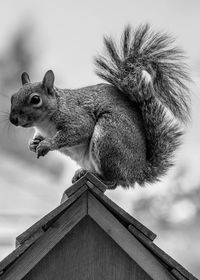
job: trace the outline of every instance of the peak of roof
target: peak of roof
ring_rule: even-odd
[[[16,243],[17,249],[15,250],[0,263],[0,278],[11,265],[41,237],[45,234],[45,233],[59,218],[63,216],[66,211],[81,197],[86,193],[90,193],[121,223],[126,229],[130,233],[147,249],[148,249],[159,262],[166,267],[173,279],[184,279],[193,280],[197,279],[178,263],[153,243],[156,236],[151,230],[146,227],[136,219],[134,218],[117,205],[105,195],[106,185],[92,174],[88,172],[79,180],[65,191],[62,198],[61,203],[59,206],[49,213],[27,230],[16,238]]]

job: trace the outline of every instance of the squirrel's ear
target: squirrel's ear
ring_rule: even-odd
[[[30,79],[28,74],[29,73],[23,72],[21,76],[22,84],[23,85],[27,83],[30,83]]]
[[[54,82],[55,78],[54,74],[52,70],[48,70],[45,75],[43,79],[42,83],[44,87],[50,90],[53,89],[54,85]]]

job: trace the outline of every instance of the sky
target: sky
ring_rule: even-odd
[[[198,26],[200,26],[200,19],[199,15],[200,7],[200,2],[197,0],[186,1],[188,0],[151,0],[153,1],[143,0],[132,1],[126,0],[120,1],[108,0],[95,1],[89,0],[82,1],[74,0],[66,1],[62,0],[54,1],[39,0],[31,1],[20,0],[16,1],[6,0],[8,1],[0,0],[0,49],[5,46],[9,46],[9,39],[20,25],[33,25],[35,33],[35,40],[32,44],[32,48],[37,52],[40,58],[37,62],[37,70],[33,77],[40,80],[43,72],[52,67],[56,75],[56,81],[62,87],[77,87],[94,83],[100,81],[94,74],[93,57],[102,50],[102,38],[104,34],[111,34],[114,36],[119,37],[125,25],[129,23],[133,26],[143,23],[149,22],[154,29],[166,31],[174,36],[177,40],[177,44],[184,48],[189,59],[189,64],[195,72],[200,69],[200,39],[198,35]]]

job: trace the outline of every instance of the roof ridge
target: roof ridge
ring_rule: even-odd
[[[145,226],[140,222],[128,213],[109,198],[100,190],[95,186],[93,182],[91,182],[91,179],[95,180],[98,179],[93,176],[95,175],[90,174],[90,178],[89,182],[86,182],[87,185],[93,193],[101,201],[109,210],[113,212],[115,216],[118,216],[118,220],[120,217],[121,222],[127,226],[127,225],[131,224],[137,228],[140,231],[149,239],[152,241],[156,238],[156,234],[151,231],[150,229]]]
[[[102,202],[107,205],[107,209],[108,208],[118,216],[118,218],[121,217],[121,220],[126,223],[126,225],[132,224],[134,226],[140,231],[149,239],[152,241],[156,238],[156,234],[152,232],[152,231],[137,220],[120,207],[114,202],[104,194],[107,188],[105,184],[96,176],[93,174],[89,172],[88,171],[85,175],[69,188],[64,191],[64,197],[68,198],[79,190],[83,183],[85,183],[89,188],[97,197]]]
[[[96,176],[89,172],[88,172],[78,180],[72,185],[64,191],[63,196],[63,200],[66,199],[72,195],[82,187],[82,185],[88,181],[88,180],[95,185],[95,187],[101,191],[101,192],[105,192],[107,189],[106,185],[99,179]]]

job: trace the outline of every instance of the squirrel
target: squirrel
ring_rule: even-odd
[[[129,25],[125,28],[119,45],[110,37],[104,37],[104,42],[106,54],[95,56],[96,74],[107,82],[77,89],[59,89],[54,84],[55,77],[52,70],[47,71],[42,82],[31,83],[29,76],[25,71],[22,75],[22,87],[11,98],[10,122],[16,126],[29,127],[35,127],[35,134],[29,145],[30,150],[36,153],[37,158],[44,156],[50,151],[58,150],[77,162],[81,167],[75,174],[72,180],[73,183],[89,171],[96,175],[106,183],[108,188],[114,188],[119,185],[125,188],[132,187],[137,183],[142,186],[147,183],[153,183],[159,180],[173,164],[174,152],[180,144],[180,140],[183,133],[181,125],[190,119],[190,96],[187,83],[190,79],[186,67],[182,50],[173,46],[174,40],[168,34],[152,31],[148,23],[133,29]]]

